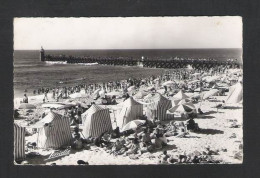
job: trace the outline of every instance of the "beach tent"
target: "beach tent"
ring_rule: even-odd
[[[16,161],[20,160],[24,160],[25,158],[25,128],[20,126],[15,123],[14,124],[14,158]]]
[[[196,113],[196,107],[191,103],[182,103],[184,104],[180,104],[173,107],[168,110],[167,111],[168,114],[181,113],[188,113],[188,114],[192,113]]]
[[[57,113],[56,112],[50,111],[43,119],[37,122],[33,125],[30,126],[33,128],[39,128],[38,132],[37,145],[40,148],[60,148],[61,146],[65,146],[70,145],[72,139],[72,135],[70,129],[69,118],[68,118]]]
[[[83,134],[86,138],[90,136],[93,137],[97,137],[101,135],[103,133],[107,131],[112,131],[112,125],[109,110],[108,108],[104,108],[100,106],[93,104],[87,111],[82,114],[83,130]]]
[[[134,100],[132,97],[130,97],[122,103],[122,107],[123,106],[118,115],[117,119],[117,123],[120,128],[121,128],[129,122],[133,120],[136,120],[139,116],[143,116],[143,105]]]
[[[240,103],[243,99],[243,87],[242,83],[238,82],[238,83],[230,87],[229,92],[229,93],[226,99],[226,103]]]
[[[173,96],[173,100],[180,100],[185,99],[190,97],[185,94],[184,93],[181,89],[177,94]]]
[[[149,119],[153,119],[155,117],[160,120],[164,120],[171,119],[172,117],[171,115],[167,115],[166,112],[168,109],[172,107],[172,105],[171,101],[166,98],[160,94],[158,93],[153,94],[155,95],[149,95],[149,97],[147,97],[145,101],[147,104],[146,110],[146,114],[148,118]]]

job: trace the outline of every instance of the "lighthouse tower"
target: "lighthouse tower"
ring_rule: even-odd
[[[43,63],[45,60],[45,53],[43,48],[41,46],[40,55],[40,59]]]
[[[144,57],[143,55],[141,58],[141,60],[138,60],[137,65],[137,66],[142,67],[143,67]]]

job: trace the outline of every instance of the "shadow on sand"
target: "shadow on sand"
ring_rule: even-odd
[[[163,147],[160,149],[156,149],[151,152],[152,153],[160,152],[165,151],[176,149],[177,149],[177,148],[175,144],[171,145],[167,144],[169,145]]]
[[[242,109],[242,107],[232,106],[226,106],[222,109]]]
[[[194,132],[197,134],[205,134],[210,135],[221,134],[225,133],[223,131],[215,129],[206,129],[200,128],[200,131]]]
[[[211,102],[222,102],[222,100],[212,99],[207,101]]]
[[[207,111],[206,113],[205,111],[203,115],[207,115],[219,113],[225,113],[223,112],[211,111]]]
[[[212,119],[216,117],[212,116],[204,115],[200,115],[195,118],[196,119]]]
[[[190,135],[188,135],[183,138],[201,138],[201,137]]]

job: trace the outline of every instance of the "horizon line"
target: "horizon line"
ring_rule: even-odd
[[[131,48],[111,48],[95,49],[82,49],[84,48],[76,49],[47,49],[43,48],[45,50],[167,50],[182,49],[243,49],[242,47],[240,48],[236,47],[238,48],[231,47],[233,48],[135,48],[137,49]],[[41,48],[37,48],[39,49],[12,49],[15,51],[36,50],[40,50]]]

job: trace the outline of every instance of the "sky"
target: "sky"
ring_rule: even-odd
[[[39,50],[42,45],[44,49],[163,49],[196,48],[242,48],[242,17],[133,17],[95,18],[14,18],[14,50]]]

